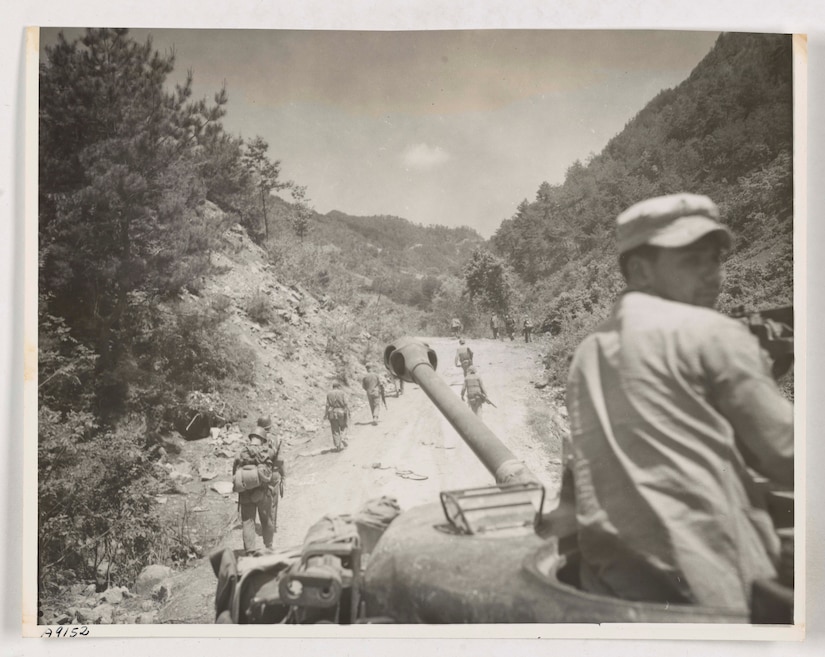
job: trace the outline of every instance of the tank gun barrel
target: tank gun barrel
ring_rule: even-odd
[[[446,418],[499,484],[528,483],[539,483],[535,476],[461,400],[455,394],[435,371],[437,364],[437,355],[427,344],[413,338],[405,337],[386,347],[384,354],[384,363],[389,370],[404,381],[417,383]]]

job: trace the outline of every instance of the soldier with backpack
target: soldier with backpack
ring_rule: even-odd
[[[505,317],[505,326],[507,334],[512,342],[515,334],[516,323],[515,319],[508,314]]]
[[[451,324],[451,330],[454,338],[458,338],[463,330],[463,326],[461,320],[457,317],[452,319]]]
[[[459,347],[457,350],[455,358],[455,363],[456,367],[461,367],[466,378],[468,370],[473,363],[473,353],[469,346],[466,345],[463,337],[459,341]]]
[[[384,395],[384,387],[379,376],[372,371],[372,366],[366,365],[367,374],[362,378],[362,386],[366,393],[368,400],[372,417],[372,422],[374,426],[378,423],[381,401]]]
[[[462,387],[461,396],[462,401],[467,397],[469,406],[475,415],[480,417],[481,413],[481,408],[487,398],[487,394],[482,381],[478,375],[475,366],[469,368]]]
[[[403,395],[404,389],[404,380],[398,377],[392,372],[388,370],[386,375],[391,383],[392,383],[395,391],[395,397],[399,397]]]
[[[284,495],[285,473],[284,460],[281,450],[283,442],[280,437],[271,432],[272,426],[272,419],[268,416],[257,419],[257,425],[265,434],[266,439],[275,451],[273,478],[271,487],[273,491],[273,512],[272,516],[273,526],[273,530],[277,533],[277,522],[279,501]]]
[[[348,445],[346,437],[348,426],[348,422],[350,414],[346,397],[338,380],[332,383],[332,390],[327,393],[325,413],[324,418],[330,422],[331,429],[334,446],[334,451],[339,452]]]
[[[257,427],[248,434],[249,442],[243,446],[233,465],[233,489],[239,494],[238,501],[241,517],[244,548],[247,554],[254,552],[256,539],[255,526],[256,516],[260,518],[264,548],[271,549],[274,535],[273,502],[275,488],[273,484],[277,454],[274,448],[267,439],[265,431]]]
[[[532,321],[529,317],[525,317],[523,324],[523,330],[525,342],[531,342],[532,340],[531,336],[533,329],[533,325]]]

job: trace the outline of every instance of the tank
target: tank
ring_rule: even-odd
[[[491,486],[442,492],[438,501],[403,512],[378,530],[356,520],[344,529],[325,527],[326,517],[311,528],[303,546],[257,557],[240,572],[230,550],[213,554],[212,563],[217,577],[216,622],[253,623],[314,622],[355,623],[684,623],[793,623],[793,572],[780,569],[780,580],[755,584],[752,617],[722,609],[695,606],[633,602],[587,592],[579,587],[580,554],[577,546],[572,477],[564,475],[559,505],[548,513],[544,507],[545,491],[536,476],[477,418],[436,373],[437,355],[426,343],[406,337],[385,348],[385,366],[398,378],[418,384],[493,476]],[[792,525],[792,497],[772,497],[783,526]],[[783,540],[792,561],[792,532],[785,528]]]

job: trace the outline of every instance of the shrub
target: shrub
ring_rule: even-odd
[[[266,325],[272,322],[274,317],[274,312],[272,304],[267,294],[259,291],[254,294],[248,302],[246,306],[246,310],[247,314],[251,320],[261,325]]]
[[[222,381],[236,381],[248,385],[254,382],[255,356],[253,350],[240,342],[222,326],[225,316],[211,308],[204,309],[197,304],[181,304],[171,309],[158,307],[139,318],[138,335],[135,340],[135,354],[142,371],[158,373],[162,381],[151,380],[146,383],[148,387],[158,387],[163,383],[188,390],[214,391]]]
[[[38,554],[41,582],[50,582],[49,574],[56,570],[72,570],[80,578],[95,578],[102,564],[108,564],[104,575],[111,583],[130,584],[148,561],[158,524],[151,511],[155,489],[151,465],[144,455],[141,442],[145,426],[131,419],[114,431],[100,432],[90,413],[60,413],[42,405],[39,411],[38,478],[39,550]]]
[[[211,309],[219,316],[225,318],[229,315],[232,303],[231,299],[228,295],[220,294],[214,297],[211,302]]]

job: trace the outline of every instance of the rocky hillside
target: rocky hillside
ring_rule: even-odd
[[[251,353],[250,385],[233,381],[217,392],[190,394],[185,413],[190,422],[199,410],[227,420],[225,425],[212,428],[207,438],[187,440],[177,431],[161,432],[149,456],[153,461],[152,513],[159,518],[160,528],[155,540],[168,546],[166,563],[154,563],[134,581],[117,587],[117,564],[100,563],[97,580],[77,582],[50,592],[41,602],[46,623],[157,623],[159,610],[167,615],[175,611],[172,602],[178,589],[171,566],[184,569],[224,541],[238,519],[231,483],[231,465],[241,442],[260,416],[272,416],[276,433],[282,437],[287,473],[299,457],[328,448],[328,427],[323,418],[326,391],[336,376],[348,382],[344,389],[351,397],[351,407],[356,410],[365,404],[359,382],[367,359],[378,364],[378,343],[350,308],[338,306],[298,285],[281,283],[265,249],[252,241],[243,227],[235,224],[222,233],[220,248],[211,254],[214,273],[203,278],[196,294],[184,290],[173,304],[193,314],[218,305],[227,316],[220,328]],[[147,573],[165,573],[146,586]],[[204,622],[209,622],[209,608],[204,606]],[[208,206],[206,212],[221,213],[215,206]]]

